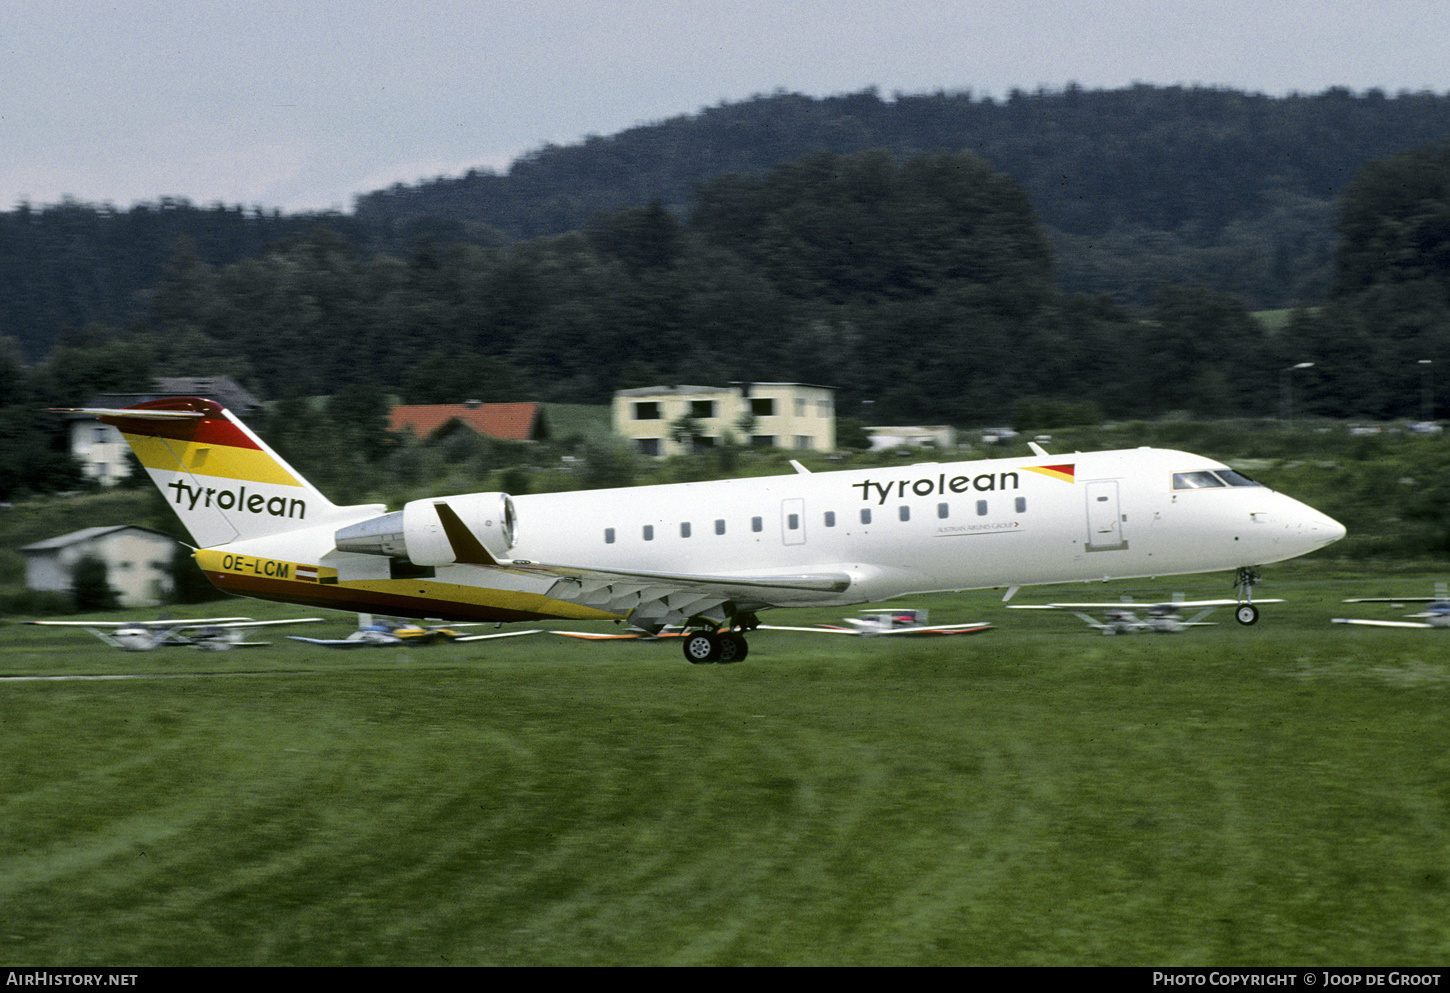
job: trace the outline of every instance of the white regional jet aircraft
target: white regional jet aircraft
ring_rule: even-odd
[[[758,627],[757,612],[772,607],[854,605],[919,593],[1018,586],[1238,569],[1246,602],[1254,567],[1308,553],[1343,537],[1344,526],[1303,504],[1254,483],[1216,461],[1177,451],[1145,449],[1027,457],[510,497],[499,492],[419,499],[390,514],[383,505],[337,507],[219,404],[201,398],[167,398],[119,410],[88,410],[119,429],[196,542],[198,564],[215,584],[229,593],[344,610],[449,620],[526,621],[549,618],[622,620],[647,630],[684,623],[683,654],[692,662],[735,661],[746,655],[745,632]]]

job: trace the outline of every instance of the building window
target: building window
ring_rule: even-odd
[[[795,398],[794,404],[795,416],[800,417],[804,417],[806,414],[806,400],[803,398]]]
[[[798,450],[807,450],[811,449],[813,440],[810,436],[795,436],[795,448]]]
[[[634,404],[634,420],[657,420],[661,418],[660,405],[658,402],[638,402]]]
[[[690,416],[694,418],[711,418],[715,417],[715,401],[709,400],[695,400],[690,403],[691,408],[691,412]]]
[[[776,440],[774,436],[758,435],[751,436],[751,443],[753,447],[767,448],[774,447]]]
[[[774,405],[774,399],[770,398],[751,398],[750,403],[751,414],[758,417],[774,416],[775,412]]]
[[[654,529],[652,525],[644,525],[642,532],[644,541],[652,541],[654,537]]]
[[[606,544],[611,544],[615,543],[615,528],[606,528],[604,532],[604,536]]]
[[[643,438],[635,440],[640,454],[648,456],[659,456],[661,453],[660,448],[661,444],[661,440],[657,438]]]

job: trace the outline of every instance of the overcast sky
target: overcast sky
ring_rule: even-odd
[[[1223,86],[1275,95],[1328,89],[1450,92],[1450,0],[685,0],[0,0],[0,210],[73,198],[123,207],[168,196],[286,210],[351,209],[355,194],[480,166],[504,171],[516,156],[547,143],[563,144],[783,89],[819,97],[876,86],[882,96],[943,90],[1002,96],[1014,88],[1114,88],[1139,83]]]

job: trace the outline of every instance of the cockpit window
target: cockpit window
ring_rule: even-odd
[[[1226,484],[1212,472],[1208,471],[1179,472],[1173,475],[1173,489],[1182,490],[1215,487],[1221,487]]]
[[[1258,486],[1262,485],[1234,470],[1225,468],[1211,471],[1205,470],[1177,473],[1173,477],[1173,489],[1181,490],[1230,486]]]

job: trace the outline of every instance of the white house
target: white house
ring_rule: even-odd
[[[695,447],[711,447],[722,443],[727,435],[755,446],[832,452],[836,445],[834,394],[833,388],[791,383],[743,383],[724,387],[702,386],[662,386],[616,391],[613,402],[613,425],[615,432],[630,439],[642,454],[658,456],[677,454],[690,450],[672,438],[675,423],[688,417],[700,433],[694,440]]]
[[[158,531],[134,525],[87,528],[20,548],[26,560],[26,585],[31,590],[69,592],[73,584],[73,571],[77,562],[89,555],[106,562],[108,584],[117,591],[120,605],[124,607],[154,606],[164,601],[173,588],[170,564],[177,543],[173,538]]]

